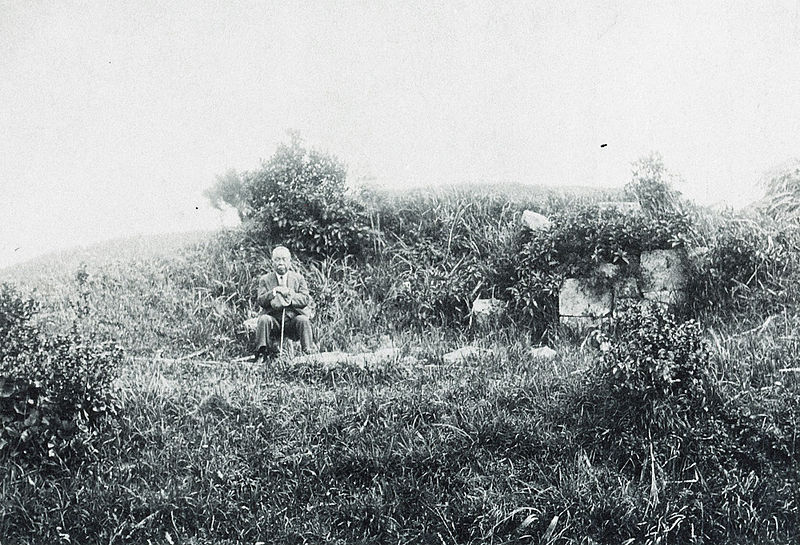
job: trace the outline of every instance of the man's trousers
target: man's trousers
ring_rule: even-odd
[[[314,344],[312,327],[309,317],[302,315],[298,315],[291,318],[287,316],[284,321],[284,333],[285,337],[295,340],[299,340],[303,351],[306,353],[316,352],[316,348]],[[281,323],[280,318],[276,318],[268,314],[263,314],[258,319],[256,331],[256,349],[270,345],[274,346],[280,342],[281,328]]]

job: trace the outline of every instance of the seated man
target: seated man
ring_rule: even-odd
[[[283,323],[284,335],[295,340],[300,340],[302,349],[305,353],[316,352],[310,320],[310,309],[311,297],[304,277],[291,269],[291,253],[285,246],[276,246],[272,252],[272,261],[273,271],[260,277],[258,283],[257,303],[266,311],[258,319],[256,333],[256,348],[255,361],[265,360],[268,354],[276,354],[278,350],[277,344],[280,338]]]

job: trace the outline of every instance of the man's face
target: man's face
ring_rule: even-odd
[[[272,253],[272,264],[274,269],[277,274],[282,275],[288,271],[291,264],[291,258],[290,253],[286,252],[277,251]]]

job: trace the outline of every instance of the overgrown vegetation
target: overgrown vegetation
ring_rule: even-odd
[[[0,457],[21,467],[63,463],[95,453],[103,430],[111,417],[116,414],[117,403],[112,386],[122,355],[120,346],[73,330],[71,334],[49,336],[31,322],[37,307],[35,300],[22,298],[10,285],[2,284],[0,288],[0,416],[3,426],[0,432]]]
[[[795,543],[800,537],[800,383],[796,372],[800,341],[797,335],[796,232],[774,217],[753,218],[703,210],[681,201],[658,157],[638,163],[630,190],[642,200],[642,213],[626,214],[596,205],[608,196],[456,190],[398,195],[347,190],[341,163],[292,141],[256,172],[221,176],[218,199],[238,201],[248,226],[187,242],[150,244],[37,264],[4,273],[26,289],[37,287],[42,309],[9,287],[3,294],[3,334],[20,342],[0,345],[4,377],[35,376],[56,393],[45,373],[80,368],[73,384],[101,384],[100,390],[69,390],[69,400],[90,396],[80,407],[107,407],[114,427],[87,426],[92,452],[59,450],[51,457],[45,443],[37,443],[38,458],[28,456],[18,437],[1,451],[0,535],[11,542],[360,543],[696,543]],[[641,251],[682,246],[695,257],[689,321],[656,308],[636,307],[616,318],[595,346],[548,335],[558,286],[564,276],[591,274],[601,262],[633,268]],[[232,359],[250,351],[242,320],[256,314],[254,289],[276,237],[292,246],[317,301],[319,344],[323,350],[361,351],[375,348],[387,334],[400,354],[377,366],[272,363],[257,367]],[[484,335],[467,328],[471,301],[490,295],[510,302],[510,318]],[[441,355],[467,342],[490,349],[489,355],[452,364]],[[550,217],[550,228],[528,231],[518,223],[525,208]],[[2,433],[12,434],[29,424],[50,440],[27,406]],[[535,360],[530,352],[544,337],[560,352],[554,361]],[[116,337],[129,356],[119,365],[116,349],[91,336]],[[83,415],[70,404],[58,410],[84,425]],[[24,346],[26,368],[8,347]],[[49,410],[43,401],[43,392],[32,405]]]

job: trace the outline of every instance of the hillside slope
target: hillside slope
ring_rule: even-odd
[[[389,335],[400,354],[376,365],[277,360],[258,366],[234,358],[248,351],[248,337],[237,329],[251,311],[253,280],[266,265],[270,245],[244,231],[124,241],[47,258],[3,271],[1,276],[39,294],[44,331],[65,331],[74,326],[118,338],[128,352],[117,383],[120,406],[112,423],[97,439],[97,451],[78,459],[30,467],[4,451],[0,457],[0,535],[12,543],[70,542],[295,543],[530,543],[569,544],[622,543],[796,543],[800,537],[800,380],[784,368],[795,367],[800,349],[794,314],[741,317],[762,327],[718,326],[718,321],[696,324],[657,314],[634,314],[599,347],[552,335],[559,357],[545,361],[531,355],[539,339],[528,327],[509,322],[476,331],[438,318],[435,307],[409,305],[433,295],[451,302],[454,272],[467,261],[453,251],[496,253],[495,244],[517,212],[506,206],[489,208],[460,195],[451,202],[439,201],[432,216],[427,200],[399,219],[398,229],[419,234],[420,251],[403,239],[372,260],[333,259],[299,264],[318,298],[320,339],[324,349],[367,350],[380,334]],[[465,343],[487,349],[479,356],[449,362],[442,354]],[[408,278],[418,281],[405,299],[397,297]],[[506,215],[481,218],[487,210],[500,210]]]

